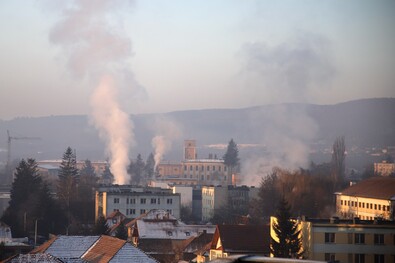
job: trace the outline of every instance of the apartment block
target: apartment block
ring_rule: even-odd
[[[119,211],[128,218],[135,218],[148,212],[153,209],[161,209],[172,215],[176,218],[180,218],[180,214],[181,198],[179,193],[173,193],[171,189],[166,189],[151,187],[139,187],[128,185],[112,185],[114,186],[102,187],[96,190],[95,211],[95,216],[96,220],[101,214],[106,217],[115,211]]]

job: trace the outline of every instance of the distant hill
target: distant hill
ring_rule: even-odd
[[[208,152],[213,152],[222,156],[224,150],[219,148],[210,148],[206,145],[225,144],[232,138],[239,144],[282,144],[286,143],[284,147],[295,138],[304,143],[320,148],[330,147],[336,137],[345,135],[347,147],[379,147],[395,145],[395,98],[378,98],[358,100],[332,105],[292,104],[269,105],[239,109],[213,109],[180,111],[161,114],[143,114],[131,116],[135,127],[134,132],[137,145],[132,151],[132,159],[140,152],[145,159],[152,150],[151,139],[157,134],[155,130],[157,119],[161,120],[161,129],[168,124],[177,127],[182,133],[176,138],[172,138],[172,149],[165,155],[166,159],[179,161],[182,157],[182,145],[184,139],[197,139],[199,157],[205,157]],[[106,158],[105,146],[99,137],[96,129],[90,124],[87,116],[49,116],[33,118],[17,118],[12,120],[0,121],[0,162],[4,163],[7,157],[7,130],[15,137],[40,137],[40,140],[12,140],[12,149],[11,153],[13,158],[32,157],[38,160],[47,159],[60,159],[63,153],[68,146],[76,149],[78,159],[89,159],[93,160]]]

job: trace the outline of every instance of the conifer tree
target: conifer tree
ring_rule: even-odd
[[[300,230],[297,229],[297,223],[291,220],[290,207],[283,196],[279,203],[275,216],[277,220],[273,225],[274,232],[278,240],[271,238],[271,247],[270,245],[271,252],[275,257],[286,258],[299,258],[303,255],[303,251],[300,250],[302,245],[300,235]]]
[[[104,216],[99,216],[95,224],[94,231],[95,234],[100,235],[107,235],[109,230],[106,219],[105,220]]]
[[[120,239],[127,240],[128,236],[127,227],[125,225],[123,221],[121,221],[117,228],[116,233],[116,235],[115,236]]]
[[[235,166],[236,168],[239,164],[238,149],[237,145],[232,138],[229,142],[227,148],[227,150],[223,157],[224,161],[224,164],[228,166],[230,168],[230,172],[233,173]]]

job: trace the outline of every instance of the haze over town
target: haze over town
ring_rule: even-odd
[[[124,111],[130,114],[208,108],[235,108],[287,102],[303,102],[319,104],[331,104],[362,98],[395,96],[394,81],[395,33],[393,29],[395,5],[393,1],[283,1],[211,1],[203,4],[199,1],[101,1],[79,5],[78,1],[17,1],[0,2],[0,58],[0,92],[0,120],[24,116],[91,114],[91,96],[98,84],[93,75],[102,69],[105,62],[120,65],[129,73],[117,87],[120,105]],[[95,26],[100,24],[109,32],[87,42],[80,39],[96,30]],[[104,53],[100,46],[115,45],[112,41],[121,41],[114,53]],[[68,25],[66,20],[70,15],[80,16]],[[71,35],[67,29],[80,28]]]

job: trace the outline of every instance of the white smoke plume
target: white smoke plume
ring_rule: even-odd
[[[182,130],[179,124],[172,120],[163,116],[159,116],[155,121],[155,131],[157,135],[152,139],[151,143],[154,150],[155,169],[162,159],[165,153],[171,150],[172,143],[175,139],[179,140],[182,135]]]
[[[255,98],[259,94],[274,101],[307,102],[321,89],[329,86],[335,72],[329,49],[330,43],[321,37],[309,34],[301,34],[297,39],[278,46],[272,47],[260,42],[245,45],[241,53],[246,62],[243,72],[255,81],[247,92],[251,92]],[[242,166],[242,176],[245,184],[258,184],[261,178],[271,172],[273,167],[279,167],[287,169],[295,169],[308,166],[309,162],[310,145],[315,137],[318,128],[316,124],[306,111],[302,104],[280,104],[271,111],[264,107],[256,110],[250,117],[251,128],[260,133],[261,140],[259,143],[265,145],[266,150],[259,155],[251,156]]]
[[[132,55],[130,39],[122,34],[122,27],[118,24],[119,16],[114,14],[117,8],[123,8],[129,1],[113,0],[100,0],[96,1],[82,0],[59,2],[62,14],[62,18],[52,29],[50,33],[50,41],[62,48],[62,53],[66,55],[67,64],[73,74],[81,80],[87,78],[89,83],[96,87],[91,98],[92,114],[92,121],[107,145],[107,149],[110,156],[110,168],[115,178],[115,183],[122,184],[129,184],[129,178],[126,171],[129,160],[129,150],[134,143],[133,125],[128,115],[122,108],[119,102],[118,93],[123,91],[119,88],[124,88],[127,80],[130,89],[140,88],[134,81],[130,81],[130,76],[133,76],[127,61]]]

